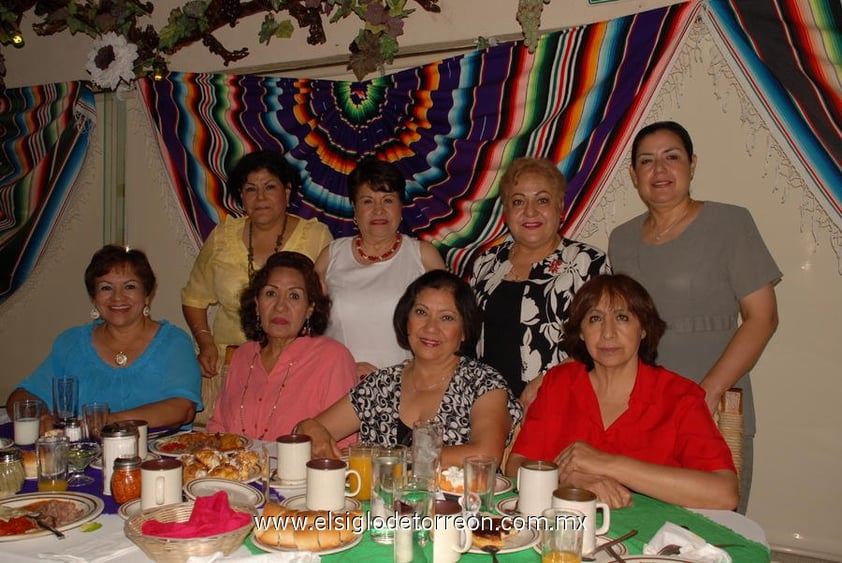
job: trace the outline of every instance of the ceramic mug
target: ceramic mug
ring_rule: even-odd
[[[436,500],[434,506],[433,553],[433,563],[456,563],[463,553],[467,552],[472,546],[472,534],[470,528],[466,526],[457,527],[456,523],[462,509],[458,502],[450,500]]]
[[[311,438],[303,434],[290,434],[281,436],[276,439],[278,464],[277,465],[277,477],[282,483],[301,484],[307,477],[307,463],[311,458]]]
[[[148,456],[148,425],[147,421],[138,419],[132,419],[124,422],[134,424],[138,431],[138,438],[137,455],[143,460]]]
[[[182,502],[182,463],[177,459],[169,458],[144,461],[141,465],[141,510]]]
[[[529,516],[540,516],[543,510],[552,506],[553,492],[558,487],[558,477],[559,469],[557,464],[545,461],[526,461],[519,467],[517,479],[518,487],[518,511],[522,514]]]
[[[348,469],[346,463],[338,459],[318,458],[309,460],[306,464],[306,507],[310,510],[340,511],[344,509],[346,496],[353,496],[359,493],[361,480],[358,472],[352,469]],[[354,490],[346,493],[345,488],[346,480],[349,475],[356,475]]]
[[[583,513],[585,517],[585,526],[582,549],[582,553],[591,553],[596,548],[596,535],[602,535],[608,532],[610,525],[610,508],[606,503],[597,501],[594,493],[589,490],[575,487],[563,487],[553,491],[552,507],[574,510]],[[596,514],[597,510],[602,510],[603,514],[602,526],[596,529]]]

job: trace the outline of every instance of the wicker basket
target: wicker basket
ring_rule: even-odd
[[[226,556],[242,545],[253,526],[253,519],[246,525],[229,532],[212,536],[188,539],[149,536],[142,533],[143,522],[154,519],[163,522],[188,522],[195,502],[190,501],[142,511],[127,520],[124,525],[124,534],[132,541],[151,559],[158,562],[183,562],[192,556],[205,556],[220,550]],[[256,516],[258,511],[252,506],[232,504],[231,509]]]

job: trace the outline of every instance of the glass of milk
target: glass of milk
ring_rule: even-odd
[[[13,416],[14,440],[17,445],[31,445],[35,443],[39,436],[41,408],[41,401],[30,399],[16,401],[13,405]]]

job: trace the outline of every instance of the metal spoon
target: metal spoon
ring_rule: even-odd
[[[496,555],[500,550],[497,546],[487,545],[480,549],[485,552],[491,554],[493,563],[499,563]]]
[[[36,524],[40,527],[49,531],[54,534],[57,538],[61,539],[65,539],[65,535],[48,522],[41,512],[30,512],[26,516],[34,520]]]

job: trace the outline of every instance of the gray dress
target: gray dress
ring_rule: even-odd
[[[768,284],[780,281],[782,274],[764,243],[749,211],[741,207],[714,202],[705,202],[698,216],[679,237],[664,244],[650,245],[641,242],[641,233],[646,214],[634,218],[615,229],[609,239],[609,257],[615,272],[628,274],[640,282],[650,293],[662,318],[667,322],[667,330],[659,345],[658,364],[699,383],[721,355],[738,327],[739,300]],[[745,435],[753,436],[756,428],[754,406],[749,375],[745,374],[734,386],[744,389]]]

